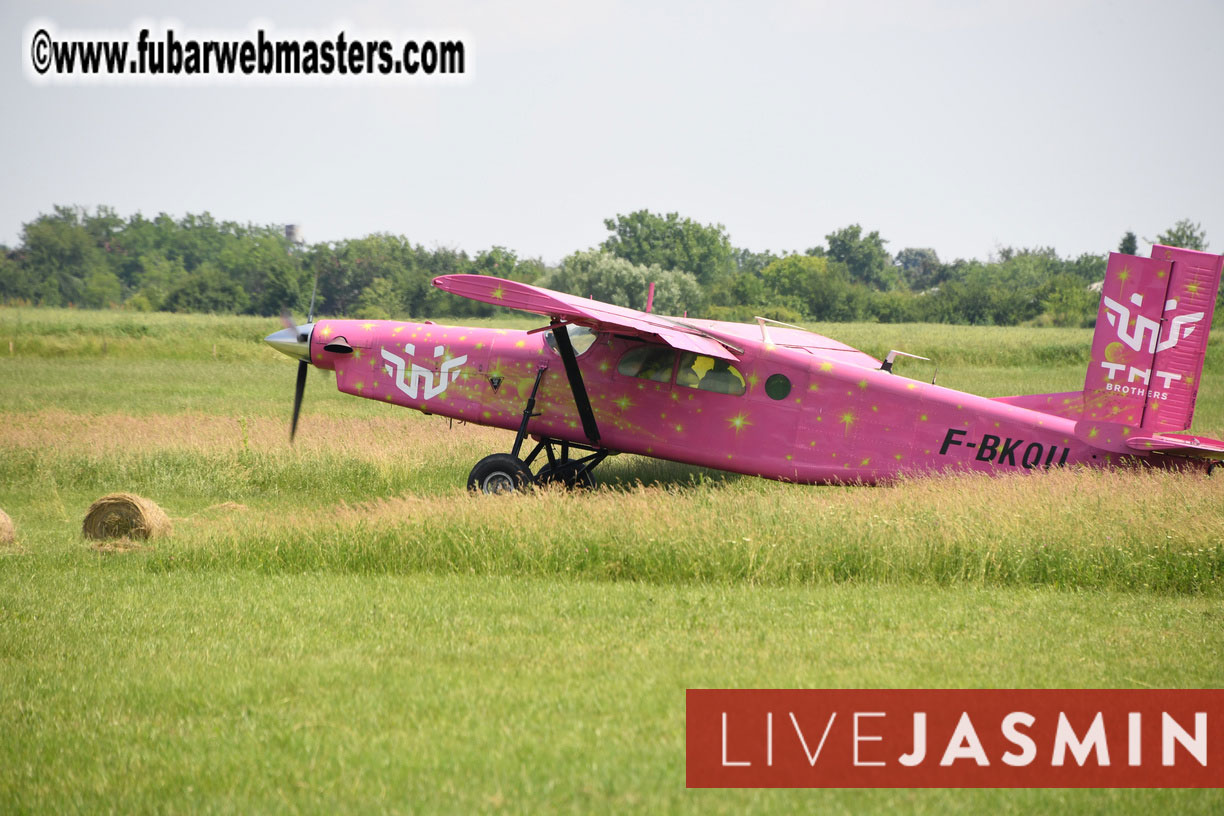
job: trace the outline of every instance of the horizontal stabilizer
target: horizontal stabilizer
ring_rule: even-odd
[[[1127,446],[1135,451],[1162,453],[1197,458],[1224,460],[1224,441],[1186,434],[1159,434],[1154,436],[1134,437],[1127,439]]]

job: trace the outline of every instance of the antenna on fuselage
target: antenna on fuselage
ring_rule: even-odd
[[[881,365],[880,370],[891,373],[897,356],[903,356],[918,360],[931,361],[929,358],[897,350],[890,350],[890,351]],[[937,365],[930,384],[935,384],[938,371]]]
[[[762,340],[767,345],[772,344],[766,323],[772,324],[784,327],[791,328],[806,332],[802,327],[761,316],[755,316],[754,319],[758,324],[761,330]]]

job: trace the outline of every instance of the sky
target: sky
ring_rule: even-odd
[[[607,237],[603,219],[645,208],[724,225],[734,245],[758,251],[805,250],[851,222],[881,233],[891,251],[932,246],[942,259],[989,257],[1003,247],[1052,247],[1064,257],[1115,250],[1125,230],[1150,239],[1183,217],[1202,224],[1212,249],[1224,251],[1224,4],[1218,1],[1100,2],[1095,0],[808,2],[487,2],[130,2],[6,1],[0,8],[0,244],[17,245],[23,225],[58,204],[114,207],[121,216],[210,212],[219,219],[265,224],[298,223],[310,243],[391,232],[428,247],[454,247],[473,253],[497,244],[552,264]],[[184,85],[38,85],[27,76],[23,36],[35,20],[50,21],[58,31],[130,30],[138,20],[174,21],[180,33],[222,30],[241,37],[257,19],[276,30],[460,37],[466,46],[467,74],[463,80]]]

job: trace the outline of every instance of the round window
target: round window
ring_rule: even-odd
[[[784,374],[773,374],[766,379],[765,388],[766,394],[771,398],[775,400],[781,400],[786,398],[791,391],[792,386],[790,381]]]

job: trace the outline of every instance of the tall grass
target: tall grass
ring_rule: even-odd
[[[1218,593],[1224,586],[1224,552],[1218,508],[1224,489],[1203,492],[1168,474],[1076,472],[997,480],[975,477],[933,479],[879,490],[776,488],[743,481],[721,486],[629,488],[581,496],[550,491],[527,497],[490,499],[453,494],[426,498],[413,496],[301,514],[290,524],[257,515],[243,516],[196,531],[149,557],[150,568],[242,566],[271,571],[417,572],[565,576],[664,583],[738,583],[773,585],[853,583],[1055,587]],[[1143,498],[1120,503],[1115,498],[1137,487]]]
[[[581,494],[548,489],[511,497],[471,496],[463,488],[467,469],[503,435],[492,431],[437,433],[437,421],[398,419],[376,422],[372,433],[345,434],[365,422],[338,419],[294,451],[277,439],[281,429],[271,420],[213,428],[220,434],[180,442],[152,425],[143,450],[124,450],[125,433],[103,439],[103,423],[86,424],[78,441],[52,453],[37,444],[38,428],[7,433],[10,443],[0,466],[6,510],[28,526],[34,551],[81,547],[72,525],[92,499],[112,489],[130,490],[156,499],[176,518],[176,535],[143,556],[152,570],[249,568],[269,572],[314,571],[560,576],[662,583],[739,583],[769,585],[856,583],[1099,588],[1218,594],[1224,587],[1224,479],[1168,471],[1075,469],[1001,477],[958,475],[907,480],[875,488],[788,485],[622,455],[601,467],[602,488]],[[207,509],[225,501],[248,505],[244,512],[216,513]],[[399,435],[402,447],[381,443]]]
[[[74,356],[56,360],[0,352],[0,373],[9,375],[0,400],[0,504],[25,532],[25,546],[35,551],[79,547],[75,526],[85,506],[104,492],[128,490],[154,498],[180,520],[176,537],[141,557],[155,570],[240,567],[269,571],[401,572],[520,574],[676,583],[821,584],[851,582],[1090,587],[1218,594],[1224,573],[1224,479],[1193,473],[1076,470],[1003,478],[964,476],[907,480],[881,488],[793,486],[625,456],[612,459],[598,471],[604,490],[567,495],[551,491],[504,499],[467,496],[462,486],[474,461],[509,446],[509,433],[432,418],[337,393],[327,377],[311,377],[298,445],[286,443],[292,363],[257,341],[266,326],[259,319],[0,309],[0,327],[12,327],[19,316],[30,348],[62,338]],[[844,326],[847,339],[906,346],[926,342],[971,360],[978,353],[994,365],[960,363],[940,377],[988,394],[1074,388],[1082,368],[1032,364],[1035,358],[1061,359],[1089,335],[1078,330],[917,327],[870,327]],[[211,335],[264,357],[229,362],[172,356]],[[1204,381],[1197,428],[1207,434],[1224,427],[1224,377]],[[133,359],[91,357],[81,335],[132,343]],[[227,501],[249,505],[243,514],[218,515],[206,509]]]

